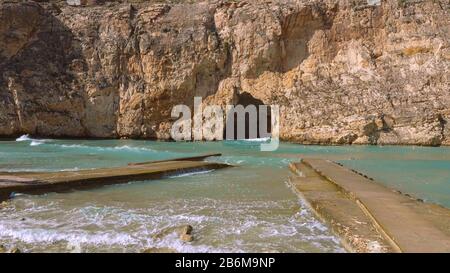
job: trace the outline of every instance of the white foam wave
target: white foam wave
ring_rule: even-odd
[[[320,223],[304,208],[292,215],[266,215],[261,219],[261,212],[281,209],[286,210],[295,205],[295,201],[288,200],[272,201],[228,201],[204,198],[193,200],[177,199],[159,203],[146,208],[133,209],[110,206],[105,207],[91,204],[80,208],[67,209],[61,214],[62,205],[68,202],[62,199],[51,204],[44,202],[44,206],[29,199],[17,199],[14,204],[26,209],[14,211],[0,213],[5,218],[0,224],[0,237],[6,242],[13,242],[28,251],[48,251],[65,252],[72,251],[87,252],[107,250],[117,252],[141,251],[146,248],[169,248],[181,252],[246,252],[253,251],[276,252],[285,247],[290,251],[299,250],[295,245],[303,241],[316,246],[317,250],[341,251],[335,238],[327,232],[317,227]],[[191,243],[186,243],[179,240],[179,236],[174,232],[162,237],[153,236],[168,228],[179,226],[190,222],[194,228],[194,236],[198,239]],[[279,245],[284,240],[295,241],[292,245]],[[261,238],[254,240],[248,240],[249,235]],[[56,216],[51,218],[41,216],[49,214]],[[259,243],[269,239],[271,242]],[[216,211],[210,215],[208,211]],[[217,206],[222,209],[217,211]],[[19,220],[26,217],[25,221]]]
[[[158,151],[145,147],[135,147],[127,145],[107,147],[107,146],[103,147],[99,146],[92,146],[80,144],[52,144],[53,146],[65,148],[82,149],[91,149],[101,151],[119,151],[144,152],[158,152]],[[52,141],[49,139],[36,139],[32,138],[27,134],[28,135],[23,135],[15,140],[18,142],[30,141],[30,146],[37,146]]]
[[[75,171],[79,171],[81,169],[78,167],[73,167],[75,168],[70,168],[58,170],[61,172]],[[95,168],[90,168],[93,169]],[[89,169],[88,167],[87,169]]]
[[[47,142],[49,142],[52,140],[48,139],[36,139],[32,138],[27,134],[28,135],[23,135],[15,140],[18,142],[23,142],[28,141],[30,142],[30,146],[36,146],[41,145]]]
[[[23,135],[16,139],[17,142],[26,141],[30,141],[32,140],[29,135]]]
[[[190,176],[197,175],[205,174],[213,172],[213,170],[204,170],[200,171],[195,171],[182,173],[173,175],[167,176],[167,178],[177,178]]]
[[[154,153],[159,151],[154,150],[150,148],[142,147],[134,147],[126,145],[120,146],[109,147],[93,146],[78,144],[54,144],[54,146],[59,146],[63,148],[76,149],[91,149],[101,151],[122,151],[141,152],[139,153],[146,152],[150,152]]]
[[[37,146],[45,143],[45,141],[33,140],[32,142],[31,140],[30,146]]]
[[[265,137],[267,138],[261,138],[247,139],[243,139],[243,141],[250,142],[266,142],[270,140],[271,138],[269,137]]]
[[[116,244],[127,245],[136,243],[136,239],[129,235],[130,234],[121,233],[95,232],[91,233],[76,231],[70,231],[52,230],[36,228],[25,228],[16,230],[11,228],[6,225],[0,225],[0,236],[9,238],[31,244],[36,243],[45,243],[63,241],[72,242],[76,242],[84,244],[101,245],[112,245]]]

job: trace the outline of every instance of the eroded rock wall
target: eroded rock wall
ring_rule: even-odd
[[[393,0],[381,1],[381,5],[367,5],[367,1],[282,0],[278,1],[212,1],[170,4],[149,2],[132,4],[108,2],[75,8],[62,2],[47,1],[14,3],[0,0],[0,136],[28,134],[58,137],[95,137],[170,138],[169,132],[173,120],[170,115],[173,106],[179,104],[193,105],[193,96],[202,96],[206,102],[219,104],[236,103],[240,94],[247,93],[264,103],[280,105],[282,139],[296,142],[330,144],[397,144],[450,145],[450,3],[444,0],[403,1]]]

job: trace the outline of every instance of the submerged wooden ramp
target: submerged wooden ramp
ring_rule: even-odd
[[[330,224],[332,228],[343,240],[344,244],[349,250],[359,252],[450,252],[450,210],[437,205],[422,202],[388,188],[362,175],[331,161],[320,159],[305,159],[298,163],[293,163],[289,166],[295,174],[291,180],[291,184],[297,191],[311,206],[319,217]]]
[[[220,154],[212,154],[194,157],[139,163],[121,167],[74,171],[48,172],[0,172],[0,201],[7,199],[14,193],[22,193],[37,194],[49,192],[59,192],[73,189],[90,188],[106,185],[125,183],[134,181],[163,178],[167,176],[192,172],[225,168],[231,166],[227,164],[201,161],[209,156],[220,156]]]

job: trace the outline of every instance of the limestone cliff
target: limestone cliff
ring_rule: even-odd
[[[384,0],[380,5],[366,4],[378,1],[346,0],[211,1],[199,2],[156,3],[152,1],[90,1],[88,6],[69,6],[64,1],[0,1],[0,137],[27,134],[57,137],[95,137],[168,138],[172,120],[169,113],[175,104],[193,105],[193,96],[203,96],[207,102],[224,103],[239,103],[240,95],[245,94],[265,103],[281,105],[281,139],[304,143],[329,143],[450,145],[450,4],[448,0]]]

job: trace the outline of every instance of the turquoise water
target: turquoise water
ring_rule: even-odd
[[[258,141],[206,142],[167,142],[124,140],[35,140],[24,137],[16,141],[0,141],[0,171],[55,171],[120,166],[133,162],[163,159],[214,152],[224,153],[222,157],[215,157],[208,160],[234,164],[235,168],[172,177],[167,179],[148,181],[140,181],[91,190],[66,193],[51,193],[38,196],[18,195],[7,208],[0,210],[0,244],[19,246],[26,251],[64,252],[69,251],[98,252],[138,252],[146,248],[170,248],[181,252],[344,252],[338,240],[302,203],[286,184],[289,174],[287,166],[290,161],[296,161],[303,157],[323,157],[338,161],[351,168],[356,169],[392,187],[424,199],[450,207],[450,148],[349,146],[310,146],[282,143],[276,152],[260,152]],[[160,239],[154,236],[163,230],[183,224],[191,224],[194,228],[195,241],[191,243],[181,243],[174,232]]]

